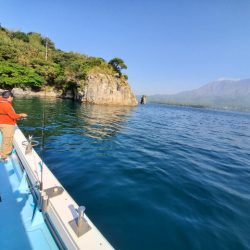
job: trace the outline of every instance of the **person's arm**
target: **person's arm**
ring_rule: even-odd
[[[19,119],[25,116],[22,115],[24,114],[17,114],[13,108],[11,104],[9,104],[9,103],[5,105],[4,110],[5,113],[14,120]]]

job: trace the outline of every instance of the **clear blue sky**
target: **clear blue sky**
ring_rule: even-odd
[[[100,57],[109,60],[115,57],[121,57],[128,66],[129,81],[136,94],[172,93],[198,87],[205,83],[222,77],[227,78],[250,78],[250,0],[138,0],[125,0],[121,1],[105,0],[45,0],[41,1],[35,0],[0,0],[0,21],[2,26],[12,29],[18,29],[25,32],[34,31],[47,35],[53,40],[58,48],[67,51],[74,51]]]

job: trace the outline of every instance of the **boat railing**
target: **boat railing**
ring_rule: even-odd
[[[36,194],[38,201],[39,207],[43,214],[46,221],[60,248],[65,249],[114,249],[111,245],[91,221],[85,213],[85,207],[78,205],[41,159],[33,147],[32,137],[27,140],[21,130],[17,126],[14,136],[13,143],[20,161],[26,173],[31,186]]]

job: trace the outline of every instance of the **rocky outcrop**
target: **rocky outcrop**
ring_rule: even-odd
[[[14,95],[15,96],[34,96],[45,97],[43,96],[50,97],[61,97],[62,93],[62,91],[57,91],[52,89],[44,91],[34,91],[30,89],[14,88],[13,87],[12,92]]]
[[[136,106],[138,103],[135,96],[132,91],[128,83],[125,79],[112,75],[97,73],[99,74],[89,74],[87,77],[84,85],[79,87],[75,95],[75,99],[81,102],[84,102],[96,104],[106,104],[119,105],[132,106]]]
[[[74,90],[60,91],[50,88],[49,90],[47,87],[46,91],[32,91],[31,89],[13,88],[12,91],[15,96],[23,96],[56,97],[68,99],[74,99],[78,101],[83,102],[95,104],[107,104],[114,105],[131,106],[135,106],[138,104],[137,100],[130,87],[128,83],[125,79],[118,76],[105,74],[96,73],[94,74],[89,74],[86,79],[85,83],[79,86]],[[5,90],[0,90],[0,93],[4,91]]]
[[[142,104],[146,104],[146,95],[142,95],[140,103]]]

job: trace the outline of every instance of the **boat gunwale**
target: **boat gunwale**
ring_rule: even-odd
[[[85,234],[78,238],[72,228],[70,227],[69,222],[77,219],[77,210],[79,206],[53,174],[42,160],[35,150],[33,148],[31,153],[25,155],[25,147],[22,143],[27,140],[21,130],[16,126],[13,142],[17,155],[27,175],[32,186],[33,187],[37,186],[39,179],[39,173],[37,172],[39,161],[43,166],[43,185],[44,189],[51,188],[57,186],[61,187],[64,189],[63,193],[55,197],[50,198],[48,204],[47,211],[43,214],[46,222],[46,216],[49,222],[55,230],[55,234],[59,236],[64,246],[68,249],[114,249],[111,245],[91,221],[84,212],[84,218],[87,222],[91,228],[91,230],[85,233]],[[39,200],[41,196],[41,192],[38,190],[34,191]],[[73,206],[75,210],[75,214],[71,209]],[[33,163],[31,158],[31,157],[33,157]]]

